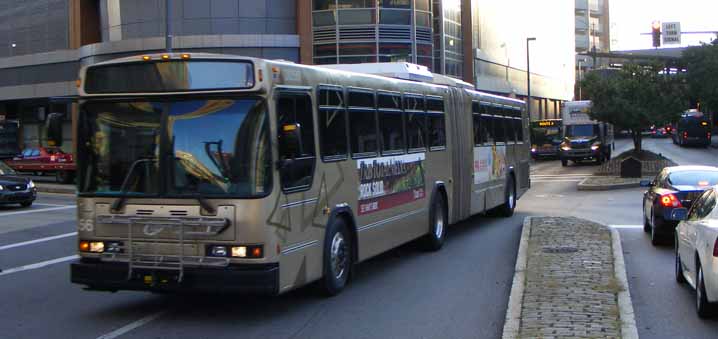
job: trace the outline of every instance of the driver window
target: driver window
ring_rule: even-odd
[[[302,93],[281,93],[277,100],[277,124],[279,151],[279,160],[282,164],[280,173],[283,191],[296,191],[310,188],[315,164],[315,147],[313,123],[313,114],[311,100],[308,94]]]

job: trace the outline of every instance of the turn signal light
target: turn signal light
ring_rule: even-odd
[[[80,241],[79,244],[79,249],[81,252],[102,253],[104,252],[105,248],[104,243],[100,241]]]
[[[141,58],[145,61],[150,61],[152,59],[151,56],[146,56],[148,55],[144,56]]]
[[[682,206],[681,202],[677,199],[675,195],[671,193],[664,195],[661,196],[660,201],[662,206],[667,207],[682,207]]]
[[[187,60],[185,59],[190,59],[191,57],[191,55],[186,53],[182,54],[181,53],[181,58]]]
[[[164,54],[160,57],[164,60],[168,60],[170,59],[170,55],[166,54]]]

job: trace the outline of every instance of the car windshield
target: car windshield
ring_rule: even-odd
[[[15,175],[16,173],[14,170],[5,163],[1,161],[0,162],[0,175]]]
[[[590,124],[585,124],[581,125],[570,125],[566,126],[566,137],[590,137],[597,136],[599,133],[598,129],[598,125]]]
[[[83,105],[81,120],[83,133],[78,153],[84,165],[79,173],[79,191],[84,194],[173,195],[193,195],[249,197],[266,195],[271,187],[271,155],[269,147],[268,124],[265,104],[262,99],[235,99],[187,100],[167,102],[136,101],[130,102],[88,102]]]
[[[675,172],[670,174],[667,179],[668,183],[674,186],[697,186],[706,187],[716,185],[718,184],[718,171],[711,171],[693,170],[691,171],[685,171]]]

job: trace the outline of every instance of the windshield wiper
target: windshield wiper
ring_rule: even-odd
[[[124,178],[122,184],[120,188],[120,195],[113,203],[111,207],[112,211],[117,212],[122,208],[125,201],[127,197],[127,188],[129,181],[137,166],[137,165],[147,163],[151,163],[156,161],[156,159],[148,158],[143,159],[138,159],[132,163],[128,172]]]
[[[197,200],[202,208],[211,214],[215,214],[216,211],[206,198],[199,193],[194,194],[189,196]]]

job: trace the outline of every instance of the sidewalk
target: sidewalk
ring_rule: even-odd
[[[576,218],[532,217],[525,220],[516,267],[516,271],[504,328],[503,338],[638,338],[628,287],[618,233],[605,226]]]

